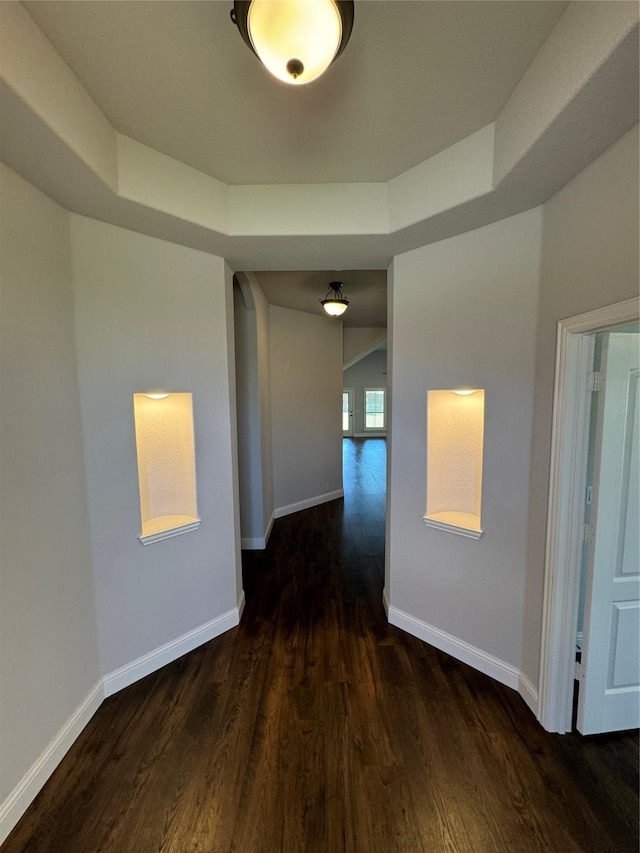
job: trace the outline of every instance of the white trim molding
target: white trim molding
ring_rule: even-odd
[[[272,513],[263,537],[254,537],[256,538],[246,537],[241,539],[241,550],[263,550],[266,548],[272,529],[276,514]]]
[[[91,689],[17,785],[0,806],[0,845],[5,840],[66,754],[82,731],[89,722],[105,698],[103,681],[99,680]]]
[[[486,652],[427,623],[390,605],[388,611],[389,623],[420,639],[509,687],[518,690],[521,676],[519,670],[514,666],[491,655]]]
[[[545,557],[543,614],[539,679],[539,698],[538,719],[546,731],[564,733],[571,730],[578,606],[579,568],[581,549],[580,529],[586,480],[586,443],[588,439],[588,395],[586,378],[593,361],[593,333],[640,318],[640,299],[634,298],[562,320],[558,323],[552,430],[549,495]]]
[[[451,533],[478,541],[482,536],[484,531],[481,529],[474,529],[451,523],[437,520],[432,516],[424,515],[423,519],[426,526],[446,532]]]
[[[390,605],[387,588],[384,586],[382,597],[383,604],[388,621],[389,619],[389,615]]]
[[[268,523],[265,531],[264,538],[265,548],[268,543],[272,530],[275,519],[275,514],[276,513],[272,512]]]
[[[239,608],[236,607],[197,628],[161,646],[108,674],[103,679],[105,697],[108,697],[175,660],[239,624],[240,618]]]
[[[194,521],[164,530],[151,534],[142,534],[138,537],[140,542],[145,546],[190,532],[198,529],[201,523],[201,519],[195,519]]]
[[[238,599],[238,606],[216,618],[141,657],[100,679],[92,688],[18,784],[0,806],[0,845],[5,840],[105,699],[142,678],[239,624],[241,614],[244,608],[244,590]]]
[[[274,509],[274,518],[277,519],[282,517],[305,509],[314,507],[323,503],[338,499],[344,497],[344,492],[342,488],[337,490],[312,497],[292,504]]]
[[[249,538],[241,538],[241,550],[264,550],[266,546],[265,538],[263,537]]]
[[[519,678],[518,691],[523,699],[534,715],[538,719],[539,700],[538,691],[529,678],[524,673],[520,672]]]

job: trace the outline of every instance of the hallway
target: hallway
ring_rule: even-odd
[[[378,439],[344,441],[345,498],[277,520],[266,552],[244,553],[246,606],[241,625],[105,701],[2,849],[3,853],[150,853],[157,850],[178,853],[341,853],[455,853],[637,851],[637,735],[586,738],[545,734],[518,694],[387,624],[383,608],[385,441]]]

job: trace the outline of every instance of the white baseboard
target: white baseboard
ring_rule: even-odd
[[[88,723],[104,699],[103,683],[100,679],[91,689],[79,705],[0,807],[0,845],[5,840],[84,728]]]
[[[105,698],[110,696],[196,648],[239,624],[240,616],[238,606],[199,627],[142,656],[105,676],[103,680]]]
[[[240,616],[244,607],[244,592],[241,592],[237,607],[139,658],[104,677],[93,687],[8,797],[0,806],[0,845],[4,841],[97,710],[104,699],[239,624]]]
[[[520,672],[519,679],[518,691],[527,705],[533,713],[536,718],[538,718],[539,709],[538,690],[524,673]]]
[[[517,668],[471,645],[392,606],[388,607],[388,617],[390,624],[402,629],[457,659],[471,666],[507,686],[519,690],[520,673]]]
[[[344,497],[344,492],[342,488],[334,491],[315,496],[289,505],[274,509],[274,518],[278,519],[284,516],[306,509],[340,498]]]
[[[266,542],[264,537],[241,537],[241,550],[264,550],[266,546]]]
[[[267,526],[264,537],[264,545],[265,549],[270,537],[274,522],[275,518],[275,512],[272,513]]]
[[[383,596],[382,594],[384,608],[389,621],[389,615],[390,605],[386,586],[383,589]]]
[[[257,537],[253,538],[249,537],[241,538],[241,550],[264,550],[266,547],[271,533],[275,517],[275,513],[272,514],[263,537]]]

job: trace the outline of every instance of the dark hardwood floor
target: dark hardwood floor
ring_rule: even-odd
[[[384,546],[384,440],[345,440],[345,498],[276,521],[267,551],[244,554],[246,608],[240,626],[105,701],[2,848],[3,853],[73,853],[174,851],[178,853],[341,853],[398,853],[568,851],[638,851],[638,737],[632,733],[593,738],[545,734],[518,694],[387,624],[382,605]]]

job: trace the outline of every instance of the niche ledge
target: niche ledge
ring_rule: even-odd
[[[202,520],[191,516],[179,515],[173,516],[164,516],[147,520],[143,525],[143,529],[139,538],[140,542],[144,545],[147,545],[183,534],[198,529]]]
[[[484,533],[480,526],[480,520],[479,516],[467,513],[450,511],[443,511],[424,516],[424,521],[427,526],[476,540],[479,540]]]

